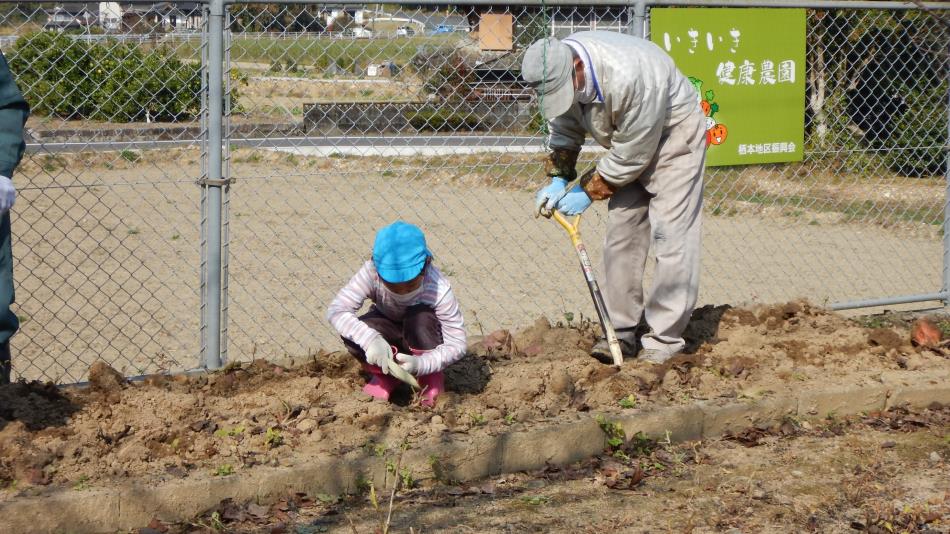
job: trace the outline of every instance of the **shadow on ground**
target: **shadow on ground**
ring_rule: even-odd
[[[51,427],[65,426],[70,416],[78,410],[79,406],[52,383],[43,383],[36,381],[30,382],[19,382],[0,386],[0,431],[12,422],[19,421],[30,431],[42,430]]]

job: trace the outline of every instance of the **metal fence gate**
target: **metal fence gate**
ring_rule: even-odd
[[[375,230],[398,217],[423,226],[439,266],[453,281],[471,334],[526,326],[542,314],[554,320],[593,313],[584,286],[574,274],[574,254],[556,224],[532,218],[529,207],[541,180],[542,122],[518,78],[522,50],[540,36],[599,28],[648,36],[650,6],[689,2],[599,2],[595,5],[531,2],[453,6],[433,3],[391,4],[241,3],[216,0],[205,3],[72,4],[0,3],[0,45],[34,113],[28,124],[28,152],[14,179],[21,195],[12,213],[20,333],[13,339],[15,371],[23,378],[72,382],[82,380],[90,362],[103,358],[128,375],[220,365],[223,361],[306,355],[338,344],[323,316],[330,299],[369,255]],[[801,297],[836,307],[947,299],[945,238],[950,32],[944,5],[885,2],[784,2],[807,9],[806,157],[801,163],[710,168],[707,174],[701,303],[777,302]],[[500,19],[513,27],[512,52],[485,52],[478,44]],[[603,234],[604,206],[596,206],[585,214],[584,231],[596,260]],[[582,167],[603,153],[591,145],[582,152]]]

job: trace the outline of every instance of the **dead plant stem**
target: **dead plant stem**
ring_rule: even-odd
[[[391,490],[386,519],[382,531],[383,534],[388,534],[391,522],[393,508],[395,495],[399,488],[402,481],[400,474],[401,463],[405,452],[405,447],[401,445],[394,472],[394,477],[395,481]]]

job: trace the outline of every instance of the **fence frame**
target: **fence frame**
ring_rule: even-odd
[[[203,6],[204,22],[201,33],[202,54],[201,173],[197,183],[201,187],[200,280],[201,307],[199,368],[214,369],[221,367],[227,360],[228,246],[230,171],[229,148],[230,86],[229,81],[231,32],[229,6],[257,3],[252,0],[198,0]],[[800,0],[636,0],[632,2],[620,0],[513,0],[500,4],[499,0],[467,0],[466,6],[491,6],[495,5],[547,7],[570,6],[627,6],[630,23],[628,33],[640,37],[647,35],[649,9],[656,6],[721,7],[731,8],[786,8],[901,11],[918,10],[950,11],[950,2],[924,2]],[[946,152],[945,179],[942,287],[935,292],[831,303],[828,308],[839,310],[938,301],[944,306],[950,305],[950,231],[950,163],[950,151]],[[445,5],[444,0],[414,0],[409,4],[426,6]],[[281,5],[299,5],[320,3],[312,0],[281,0]],[[948,94],[947,133],[950,140],[950,94]],[[337,0],[337,4],[366,4],[361,0]],[[950,79],[950,61],[946,61],[947,79]],[[10,0],[0,0],[0,4],[18,4]],[[144,0],[133,0],[129,3],[151,3]]]
[[[229,181],[222,179],[222,164],[226,151],[221,90],[225,68],[224,32],[231,32],[223,24],[226,6],[252,3],[251,0],[207,0],[210,7],[209,38],[209,93],[207,142],[208,176],[202,186],[208,190],[208,213],[207,258],[202,262],[207,264],[207,287],[202,283],[202,329],[207,334],[200,366],[211,369],[219,368],[223,364],[225,357],[222,351],[222,330],[226,328],[223,321],[222,286],[226,286],[226,256],[222,254],[222,188],[229,186]],[[645,37],[648,9],[654,6],[733,7],[781,8],[910,10],[915,9],[950,9],[949,3],[926,2],[920,5],[910,2],[864,1],[726,0],[637,0],[632,4],[619,0],[584,0],[583,5],[600,6],[630,6],[632,24],[630,33],[638,37]],[[945,306],[950,305],[950,234],[945,230],[943,240],[943,287],[937,292],[912,295],[902,295],[865,300],[831,303],[828,308],[841,310],[933,301],[939,301]],[[513,0],[505,5],[542,6],[578,5],[577,0]],[[946,191],[943,229],[950,228],[950,177],[950,154],[946,166]],[[498,0],[472,0],[466,4],[477,5],[498,5]],[[444,5],[442,0],[415,0],[412,4],[431,5]],[[284,0],[282,4],[313,4],[308,0]],[[339,4],[365,4],[359,0],[338,0]],[[950,106],[948,106],[947,123],[950,137]]]

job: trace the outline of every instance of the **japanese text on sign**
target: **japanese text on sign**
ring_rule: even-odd
[[[731,85],[774,85],[778,83],[795,84],[795,60],[784,60],[779,63],[776,71],[775,63],[771,60],[763,60],[758,66],[745,59],[741,64],[737,65],[731,61],[720,62],[716,69],[716,75],[720,84]]]
[[[794,153],[797,148],[795,142],[781,142],[779,143],[765,143],[743,144],[738,144],[738,155],[760,154],[783,153]]]
[[[717,43],[729,46],[730,53],[736,53],[740,43],[741,32],[737,29],[733,28],[729,30],[728,40],[724,40],[723,36],[714,36],[712,32],[701,32],[695,29],[691,28],[687,30],[687,41],[690,47],[688,50],[688,54],[695,54],[696,50],[699,45],[699,38],[701,33],[705,33],[704,38],[705,48],[712,53]],[[684,41],[678,36],[672,36],[667,32],[663,32],[663,39],[664,46],[667,52],[671,52],[674,41],[678,44]]]
[[[795,84],[795,61],[790,59],[780,61],[776,64],[772,59],[766,59],[757,64],[747,59],[737,63],[731,60],[719,61],[716,72],[720,85],[774,85],[778,83]],[[736,54],[740,46],[741,31],[735,28],[730,29],[727,36],[715,35],[711,31],[703,32],[690,27],[686,32],[685,38],[672,35],[668,32],[663,32],[663,43],[667,52],[671,52],[674,46],[683,43],[688,47],[687,53],[695,54],[700,45],[700,35],[704,36],[705,49],[710,52],[715,52],[717,44],[728,46],[729,53]]]

